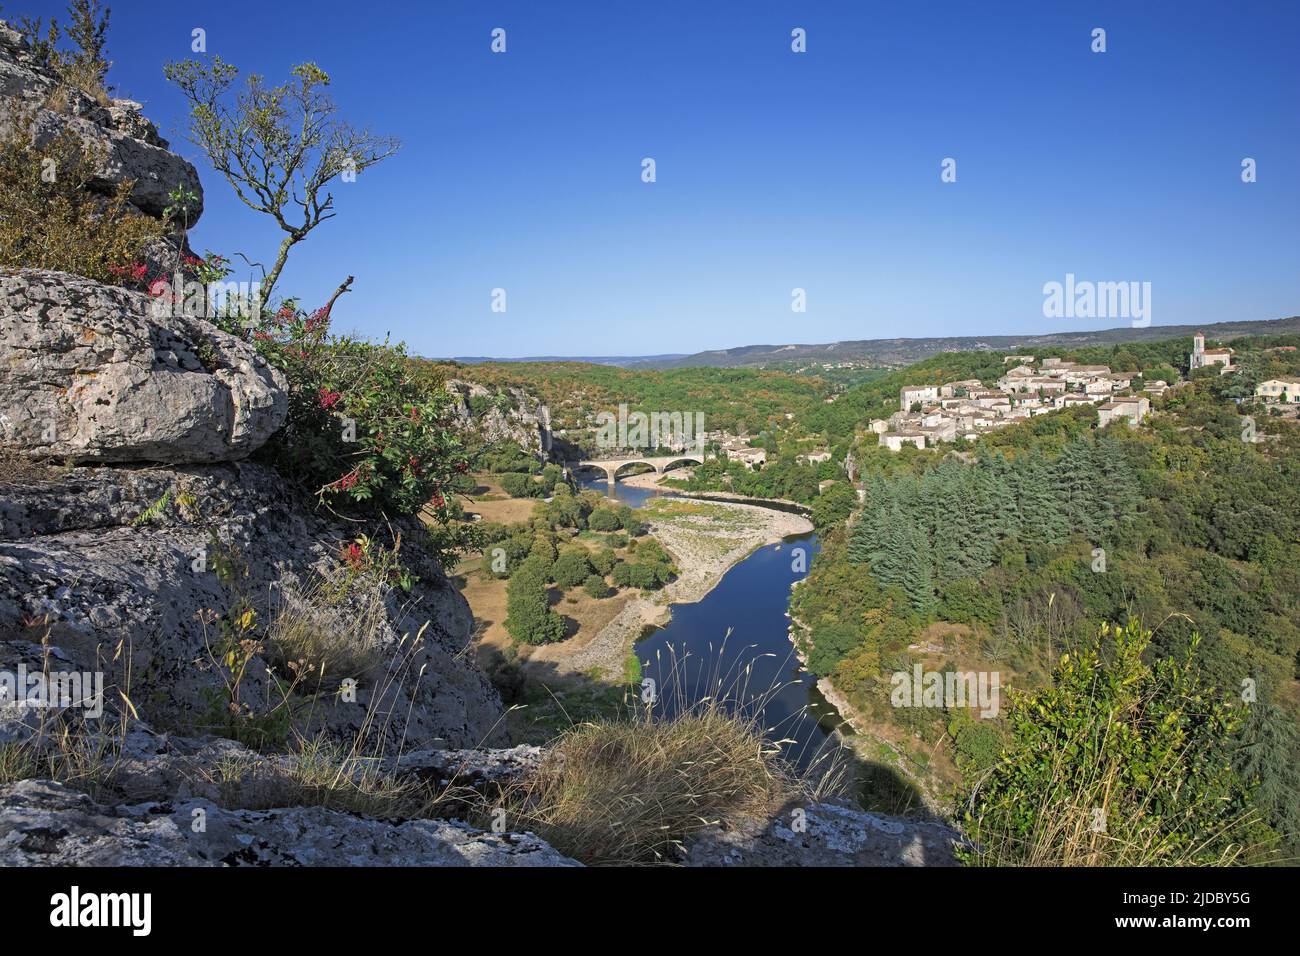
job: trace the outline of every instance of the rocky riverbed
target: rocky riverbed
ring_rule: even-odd
[[[680,572],[678,577],[659,592],[648,592],[634,599],[584,647],[554,662],[572,673],[585,673],[595,668],[610,677],[621,675],[623,662],[647,626],[662,626],[671,619],[671,604],[699,602],[714,588],[728,570],[761,546],[782,541],[787,536],[812,532],[812,523],[802,516],[750,505],[663,498],[652,501],[643,511],[653,536],[668,550]]]

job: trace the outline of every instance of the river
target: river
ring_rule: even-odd
[[[722,687],[724,696],[761,706],[762,720],[770,738],[781,741],[785,757],[804,770],[833,747],[832,733],[844,721],[817,688],[815,678],[803,668],[789,639],[787,614],[792,584],[804,577],[819,546],[815,533],[789,536],[781,543],[762,547],[729,569],[714,589],[698,602],[671,605],[672,620],[663,627],[650,629],[634,646],[645,676],[654,679],[663,693],[666,714],[683,704],[691,704]],[[615,499],[634,507],[640,508],[650,499],[667,492],[615,483]],[[582,487],[607,493],[606,479],[582,479]]]

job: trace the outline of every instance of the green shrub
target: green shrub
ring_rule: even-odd
[[[520,566],[511,577],[507,590],[507,616],[504,626],[515,641],[528,644],[542,644],[562,640],[565,635],[565,621],[549,607],[545,566],[541,559],[531,555]]]
[[[598,508],[589,515],[588,526],[590,530],[600,532],[610,532],[619,530],[622,526],[619,516],[612,508]]]
[[[526,498],[537,497],[541,491],[541,486],[536,483],[530,475],[517,473],[507,473],[502,475],[500,482],[503,489],[510,496],[516,498]]]
[[[543,496],[549,496],[557,490],[557,486],[561,486],[563,479],[563,469],[558,465],[549,462],[541,469],[540,484]]]
[[[956,623],[978,624],[993,627],[1001,621],[1003,610],[1000,602],[982,589],[977,581],[967,578],[961,578],[944,585],[937,609],[938,617]]]
[[[830,675],[841,661],[864,642],[860,629],[850,624],[838,622],[815,628],[812,636],[811,647],[808,653],[807,666],[812,673],[822,677]]]
[[[613,569],[617,562],[617,558],[613,550],[609,548],[604,548],[591,554],[589,559],[596,573],[600,575],[608,575]]]
[[[671,567],[663,564],[638,561],[634,563],[623,562],[616,565],[612,573],[614,583],[621,587],[630,586],[648,590],[654,590],[671,580]]]
[[[1194,637],[1184,659],[1142,660],[1152,635],[1134,621],[1119,630],[1104,625],[1095,641],[1076,656],[1063,655],[1049,689],[1013,698],[1008,716],[1010,740],[994,768],[959,804],[971,845],[963,854],[968,863],[984,865],[1209,865],[1235,862],[1261,830],[1238,809],[1246,800],[1242,785],[1232,770],[1225,741],[1236,734],[1240,720],[1230,707],[1216,701],[1203,684],[1193,658],[1199,639]]]
[[[252,329],[231,318],[221,321],[228,331],[249,338],[269,361],[284,371],[289,383],[289,415],[287,424],[262,452],[282,473],[312,492],[333,509],[373,515],[413,515],[424,511],[446,531],[451,512],[450,492],[455,478],[468,470],[467,455],[457,432],[451,426],[451,402],[439,374],[426,364],[409,360],[402,345],[376,344],[329,333],[329,306],[307,315],[291,300]]]
[[[818,532],[824,532],[838,526],[847,518],[858,503],[858,497],[853,485],[838,481],[817,496],[813,503],[811,519]]]
[[[603,577],[597,574],[591,574],[583,583],[583,588],[586,594],[595,599],[601,599],[609,596],[612,592]]]
[[[592,566],[584,550],[574,549],[566,551],[557,558],[552,568],[551,574],[553,579],[558,586],[566,589],[583,583],[592,572]]]

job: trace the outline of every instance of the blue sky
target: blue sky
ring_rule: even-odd
[[[117,94],[136,98],[204,178],[207,211],[191,237],[196,248],[271,260],[281,235],[270,221],[247,210],[182,137],[183,103],[161,76],[164,62],[189,56],[191,29],[205,28],[209,52],[278,83],[292,63],[312,58],[329,72],[344,116],[404,141],[402,153],[334,190],[339,213],[294,250],[280,289],[318,303],[349,273],[357,284],[336,310],[337,323],[375,338],[390,333],[424,355],[607,355],[685,352],[739,345],[903,336],[1009,334],[1116,326],[1124,321],[1044,318],[1042,286],[1073,272],[1081,280],[1151,282],[1153,325],[1275,318],[1300,313],[1300,4],[1275,2],[1007,3],[716,2],[360,2],[236,0],[190,4],[115,0],[109,42]],[[50,0],[7,0],[6,14],[58,12]],[[790,31],[806,28],[808,53],[791,53]],[[1107,30],[1107,53],[1090,52],[1092,28]],[[1257,160],[1258,182],[1241,183],[1242,158]],[[495,27],[508,31],[505,55],[488,49]],[[507,289],[507,313],[490,311],[492,289]],[[940,182],[940,162],[957,159],[957,182]],[[656,159],[657,183],[641,182],[642,158]],[[790,311],[794,287],[807,290],[807,313]]]

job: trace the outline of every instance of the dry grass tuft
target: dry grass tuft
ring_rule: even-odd
[[[648,715],[581,725],[560,737],[537,772],[507,787],[500,803],[508,829],[532,831],[565,854],[592,865],[673,863],[687,838],[727,818],[762,813],[803,790],[802,782],[780,759],[776,748],[764,739],[756,723],[713,702],[665,720]]]
[[[42,459],[32,459],[21,456],[11,449],[0,446],[0,484],[22,485],[57,480],[71,470],[71,465],[57,465]]]
[[[380,636],[384,632],[387,620],[383,590],[379,587],[343,588],[337,582],[322,580],[300,592],[289,593],[268,625],[265,639],[268,660],[282,671],[293,675],[296,686],[314,693],[350,677],[362,683],[376,671],[383,659],[384,649]],[[351,600],[343,600],[351,592]]]
[[[767,727],[763,710],[784,685],[754,691],[750,685],[756,658],[741,654],[729,670],[703,666],[669,648],[655,673],[663,678],[652,704],[631,697],[625,716],[576,725],[554,742],[537,771],[508,785],[497,803],[481,812],[484,823],[504,813],[507,829],[532,831],[563,853],[590,865],[653,865],[679,862],[687,840],[722,822],[768,816],[791,800],[815,800],[843,788],[844,749],[833,744],[813,755],[806,770],[798,771],[780,748],[795,741],[780,734],[789,726]],[[725,661],[730,631],[716,650],[711,644],[706,661]],[[807,716],[796,714],[786,719],[792,723]]]
[[[432,816],[438,799],[428,786],[412,776],[385,772],[380,761],[358,755],[355,750],[322,736],[300,742],[294,753],[273,757],[234,757],[218,764],[211,777],[221,790],[221,803],[227,807],[254,810],[301,806],[313,806],[389,819],[408,819]]]

